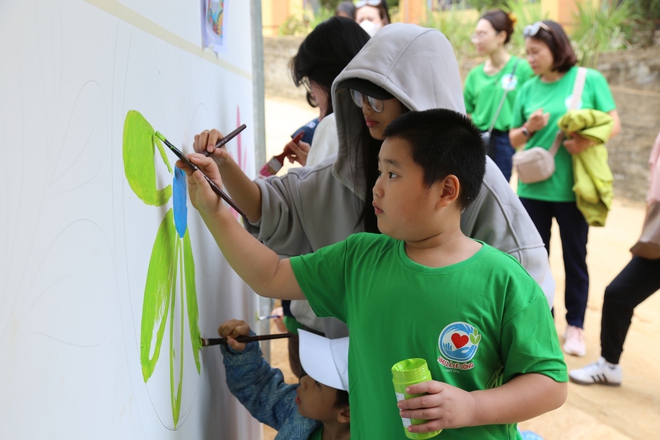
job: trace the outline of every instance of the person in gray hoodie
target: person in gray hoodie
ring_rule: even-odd
[[[383,138],[375,138],[396,115],[387,120],[381,116],[364,119],[363,109],[370,108],[369,92],[395,98],[401,103],[401,111],[443,108],[465,113],[459,70],[452,46],[441,32],[411,24],[395,23],[385,27],[372,38],[334,81],[332,90],[339,143],[338,153],[327,158],[316,166],[291,169],[287,174],[253,181],[246,176],[224,149],[213,149],[223,134],[216,130],[205,131],[195,137],[194,148],[197,152],[212,151],[227,191],[247,215],[246,228],[258,239],[282,257],[301,255],[338,242],[357,232],[378,232],[372,204],[372,188],[378,173],[376,160]],[[462,213],[461,228],[465,235],[485,242],[516,258],[542,288],[551,307],[555,286],[543,241],[523,206],[494,162],[487,157],[486,173],[477,199]],[[324,332],[329,339],[346,336],[348,331],[345,324],[333,318],[323,318]],[[360,109],[351,95],[353,89],[362,92],[355,97],[367,101]],[[293,313],[298,319],[301,309],[310,308],[302,302],[293,306]]]

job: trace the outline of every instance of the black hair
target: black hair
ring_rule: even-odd
[[[484,13],[480,18],[489,22],[497,33],[502,32],[506,32],[506,37],[504,43],[505,44],[509,42],[514,31],[514,27],[515,21],[511,19],[510,15],[501,9],[493,9]]]
[[[341,409],[345,407],[349,407],[349,396],[348,391],[343,390],[339,389],[336,389],[337,392],[335,401],[333,405],[334,408]],[[306,373],[301,365],[300,370],[299,383],[304,376],[308,376],[307,371]]]
[[[361,213],[357,224],[361,223],[365,232],[380,233],[377,225],[378,221],[372,204],[373,200],[373,193],[372,189],[378,177],[378,170],[377,166],[380,149],[383,141],[373,138],[370,134],[366,124],[362,124],[358,143],[363,147],[348,150],[356,153],[353,162],[356,171],[361,169],[362,173],[353,173],[356,177],[363,173],[363,180],[365,191]],[[401,102],[402,114],[411,111]],[[345,116],[345,118],[363,118],[360,108],[358,110],[360,116]],[[361,157],[357,157],[357,151],[361,152]]]
[[[349,395],[347,391],[337,389],[337,394],[335,402],[333,406],[336,408],[340,409],[342,408],[349,407]]]
[[[378,155],[383,141],[372,138],[365,124],[360,135],[359,143],[363,148],[351,150],[361,150],[362,158],[357,158],[356,167],[360,167],[363,171],[365,186],[365,190],[362,211],[357,223],[362,223],[365,232],[380,233],[377,223],[377,219],[372,205],[373,199],[373,194],[372,189],[378,177],[378,170],[376,165],[378,162]]]
[[[399,116],[386,127],[383,134],[386,138],[393,137],[405,140],[409,144],[413,161],[422,167],[424,174],[424,182],[428,187],[450,175],[456,176],[460,183],[458,201],[462,208],[466,208],[478,195],[483,181],[486,161],[481,133],[468,117],[452,110],[444,109],[432,109],[418,112],[408,112]]]
[[[305,77],[317,84],[327,94],[329,103],[328,114],[333,113],[331,94],[332,82],[353,58],[359,52],[369,39],[369,35],[353,20],[343,17],[333,17],[321,23],[305,38],[300,46],[298,52],[291,60],[289,66],[292,78],[296,86],[300,86]],[[306,99],[312,107],[317,107],[308,90]]]
[[[356,7],[352,1],[342,1],[336,6],[335,13],[336,16],[343,12],[343,13],[347,15],[354,20],[355,18]]]
[[[535,36],[527,37],[539,40],[547,46],[551,52],[553,57],[553,70],[560,72],[567,72],[571,68],[577,64],[577,58],[568,37],[560,24],[550,20],[541,21],[552,31],[549,32],[541,27]]]

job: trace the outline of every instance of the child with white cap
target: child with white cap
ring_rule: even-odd
[[[350,439],[350,416],[348,398],[348,338],[335,339],[331,340],[303,330],[299,330],[300,344],[300,359],[304,372],[298,384],[285,384],[281,370],[273,368],[266,362],[257,342],[239,343],[234,338],[251,334],[249,326],[245,321],[231,320],[222,324],[218,330],[220,336],[227,338],[227,345],[221,345],[228,387],[232,393],[256,419],[279,431],[275,439],[301,439],[319,440],[323,438]]]

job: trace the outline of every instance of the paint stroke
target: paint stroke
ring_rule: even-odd
[[[146,205],[161,206],[173,198],[173,207],[167,211],[157,231],[149,262],[143,300],[140,341],[140,361],[144,382],[147,383],[157,366],[166,329],[169,320],[170,351],[169,356],[171,410],[175,430],[179,420],[183,382],[184,323],[187,312],[191,342],[197,373],[200,373],[199,350],[201,346],[201,337],[198,322],[199,315],[196,291],[195,270],[192,248],[187,226],[187,191],[185,174],[177,168],[172,169],[162,145],[150,123],[138,111],[132,110],[127,113],[124,126],[123,147],[124,171],[130,187]],[[172,183],[159,191],[156,185],[155,153],[156,149],[172,176]],[[174,315],[177,291],[181,295],[179,316]],[[180,331],[174,334],[175,320],[178,320]],[[178,351],[178,365],[174,364]]]
[[[160,141],[155,135],[155,131],[149,123],[139,112],[132,110],[127,113],[125,120],[123,136],[123,145],[122,149],[125,175],[132,190],[145,204],[153,206],[162,206],[169,200],[172,194],[171,184],[160,190],[156,186],[156,169],[154,159],[155,151],[157,147],[169,171],[172,172],[172,168],[168,161]]]

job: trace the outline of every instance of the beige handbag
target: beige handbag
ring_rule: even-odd
[[[647,259],[660,259],[660,202],[654,202],[648,206],[643,226],[641,235],[637,242],[630,250],[631,254]]]
[[[512,161],[513,167],[516,171],[519,180],[524,183],[534,183],[543,181],[548,179],[555,173],[555,162],[554,158],[561,144],[565,137],[562,131],[558,130],[552,146],[550,150],[537,146],[515,153],[512,157]],[[574,85],[571,104],[568,110],[575,109],[580,101],[586,75],[586,68],[580,67],[578,70]]]
[[[549,179],[555,173],[555,162],[554,157],[561,143],[564,139],[563,131],[559,130],[557,134],[550,150],[538,146],[516,153],[512,157],[512,162],[517,174],[519,180],[525,183],[535,183]]]

